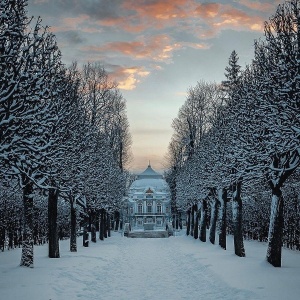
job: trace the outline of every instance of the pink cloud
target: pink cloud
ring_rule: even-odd
[[[269,13],[275,9],[277,5],[283,2],[282,0],[273,0],[273,2],[271,3],[265,3],[261,1],[247,0],[239,0],[238,3],[243,5],[251,9],[255,10]]]
[[[60,19],[60,23],[59,23],[55,26],[51,26],[51,31],[55,33],[57,32],[74,31],[79,31],[88,33],[92,33],[101,32],[102,30],[98,25],[91,21],[90,17],[87,15],[83,14],[76,17],[70,18],[72,17]]]
[[[229,7],[223,11],[220,15],[220,22],[213,23],[215,24],[213,25],[224,28],[229,27],[233,28],[232,27],[240,29],[246,29],[256,31],[262,31],[264,19],[262,17],[258,16],[252,16],[241,10],[236,9],[231,7]]]
[[[219,13],[221,8],[221,4],[215,3],[202,3],[204,4],[199,4],[196,8],[194,12],[194,14],[196,17],[200,17],[206,19],[211,19],[216,17]]]
[[[128,10],[136,11],[137,15],[141,18],[149,18],[159,20],[168,20],[176,18],[188,18],[188,13],[191,7],[195,3],[191,0],[168,0],[162,1],[158,0],[154,1],[146,1],[148,0],[140,1],[132,0],[124,1],[123,7]]]
[[[121,89],[126,90],[131,90],[135,89],[137,84],[144,78],[148,76],[151,73],[148,71],[143,67],[118,67],[113,71],[111,72],[111,76],[119,83],[118,87]]]
[[[125,0],[121,5],[120,9],[123,10],[123,16],[115,17],[109,17],[96,21],[100,24],[107,27],[114,26],[126,31],[134,33],[141,32],[150,28],[162,28],[174,25],[179,19],[188,19],[191,15],[195,7],[195,3],[194,0],[167,0],[163,1],[159,0],[151,0],[153,1],[143,0],[139,1],[133,0]]]
[[[120,53],[127,56],[130,56],[135,59],[144,59],[156,61],[162,61],[167,63],[171,61],[173,51],[177,50],[182,48],[182,44],[174,42],[168,35],[158,35],[154,36],[146,37],[141,37],[137,40],[133,41],[123,42],[117,41],[108,43],[102,46],[92,46],[86,47],[82,50],[96,52],[111,52]]]
[[[207,38],[215,36],[219,32],[224,29],[246,30],[255,31],[262,31],[264,19],[261,16],[257,15],[250,14],[242,10],[237,9],[230,5],[226,5],[215,3],[206,3],[204,4],[200,4],[195,11],[194,14],[202,19],[203,22],[206,22],[206,28],[201,31],[198,35],[198,37]],[[245,0],[244,2],[249,4],[249,0]]]

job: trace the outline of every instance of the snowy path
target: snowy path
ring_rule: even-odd
[[[121,249],[119,249],[119,255],[118,260],[123,262],[120,264],[114,264],[110,269],[113,274],[122,274],[120,278],[116,278],[110,283],[111,277],[105,282],[106,287],[103,294],[110,295],[111,299],[193,299],[250,299],[251,293],[231,288],[214,275],[206,266],[195,261],[192,256],[180,251],[180,247],[174,247],[174,239],[125,239]],[[105,275],[106,271],[104,269],[102,274]]]
[[[69,241],[61,241],[61,259],[48,259],[47,254],[47,245],[35,247],[35,265],[33,269],[22,268],[18,266],[21,254],[21,249],[0,253],[0,300],[78,300],[82,299],[101,300],[141,300],[162,300],[201,299],[206,300],[249,299],[254,300],[263,299],[282,300],[297,299],[300,293],[299,281],[300,277],[300,256],[299,252],[284,250],[284,268],[271,268],[264,260],[266,246],[261,243],[246,241],[247,258],[238,258],[233,254],[232,243],[232,238],[228,237],[228,250],[224,251],[217,246],[201,242],[190,237],[182,236],[159,239],[134,239],[123,237],[118,233],[113,233],[112,237],[85,248],[81,246],[81,238],[78,242],[78,253],[69,253]]]

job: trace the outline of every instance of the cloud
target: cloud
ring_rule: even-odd
[[[73,31],[68,31],[62,32],[62,37],[65,43],[66,44],[70,44],[74,45],[83,44],[86,40],[78,31],[72,30]]]
[[[33,3],[36,4],[46,3],[50,1],[48,0],[33,0]]]
[[[203,4],[199,4],[194,13],[196,16],[200,17],[205,24],[206,25],[202,24],[202,31],[198,35],[199,38],[211,38],[217,35],[221,30],[228,29],[240,30],[257,31],[262,31],[264,18],[261,16],[253,13],[249,13],[243,10],[235,8],[231,5],[227,4],[213,3],[205,3]],[[249,0],[243,0],[244,4],[250,5]],[[267,4],[266,7],[270,7]]]
[[[174,42],[170,36],[161,34],[163,35],[150,36],[146,37],[143,36],[133,41],[117,41],[108,43],[102,46],[93,46],[83,47],[85,51],[101,53],[116,53],[121,54],[125,56],[129,56],[135,59],[141,60],[141,59],[145,60],[158,61],[156,62],[162,61],[166,63],[171,62],[172,52],[181,48],[182,48],[182,44]]]
[[[102,28],[98,25],[92,22],[91,21],[89,16],[84,14],[74,17],[67,17],[59,19],[59,20],[55,25],[51,27],[51,31],[55,33],[70,31],[76,31],[86,33],[98,33],[102,32]]]
[[[163,19],[165,20],[175,18],[186,18],[188,9],[190,8],[194,1],[188,0],[164,0],[166,1],[156,0],[151,1],[145,0],[140,1],[132,0],[124,1],[123,7],[128,9],[135,10],[140,17],[149,17],[157,19]]]
[[[263,18],[258,16],[251,16],[245,12],[234,8],[229,7],[224,10],[224,11],[220,13],[220,22],[218,22],[214,23],[214,26],[225,28],[229,27],[231,28],[233,27],[237,29],[249,29],[255,31],[261,31],[263,28]]]
[[[187,47],[191,47],[195,49],[208,49],[210,46],[204,43],[180,42],[175,42],[169,35],[160,35],[145,37],[143,36],[133,41],[121,41],[111,42],[106,44],[102,46],[92,46],[84,47],[83,50],[85,51],[97,53],[111,53],[109,54],[115,53],[130,57],[135,60],[146,60],[158,62],[170,63],[172,60],[173,52],[181,49]],[[159,65],[156,69],[162,68]]]
[[[112,66],[108,67],[111,69],[110,74],[112,78],[113,78],[119,83],[118,88],[122,90],[131,90],[135,89],[137,84],[144,78],[148,76],[151,73],[148,71],[143,67],[134,66],[132,67]]]
[[[237,1],[234,1],[244,6],[253,10],[255,10],[269,13],[271,11],[275,9],[278,4],[284,2],[281,0],[272,0],[271,2],[267,2],[250,0],[241,0]]]
[[[194,12],[194,14],[196,17],[200,17],[205,19],[209,19],[214,18],[218,15],[221,8],[221,4],[217,3],[202,3],[204,4],[199,4],[196,8]]]

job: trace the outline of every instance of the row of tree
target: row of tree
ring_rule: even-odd
[[[171,187],[173,210],[187,211],[187,233],[206,241],[206,233],[207,219],[209,214],[210,241],[214,244],[216,227],[219,233],[219,244],[226,249],[226,231],[233,232],[235,251],[237,256],[245,256],[243,237],[256,235],[261,240],[268,239],[267,261],[277,267],[281,266],[281,256],[283,241],[299,250],[299,173],[297,169],[300,162],[300,0],[291,0],[279,5],[275,13],[264,25],[264,38],[255,42],[254,57],[252,62],[243,71],[238,63],[238,54],[233,50],[229,59],[229,64],[225,71],[226,80],[220,84],[201,82],[188,90],[188,96],[177,117],[173,122],[174,133],[170,143],[168,156],[169,166],[167,177]],[[227,206],[229,201],[233,205],[229,224]],[[283,193],[294,198],[294,201],[284,201]],[[272,195],[270,205],[266,191]],[[264,220],[269,211],[268,221]],[[200,217],[200,225],[196,224]],[[288,205],[285,210],[284,204]]]
[[[22,198],[23,204],[20,208],[25,215],[17,222],[22,236],[22,250],[21,265],[33,267],[33,253],[35,218],[34,212],[43,197],[47,196],[48,210],[48,223],[47,237],[49,241],[49,257],[59,257],[57,208],[60,200],[69,203],[71,211],[70,216],[71,235],[70,250],[76,251],[76,212],[80,206],[90,215],[117,211],[124,194],[127,175],[125,168],[130,159],[131,140],[126,112],[126,104],[115,82],[111,80],[103,67],[97,63],[87,63],[80,70],[75,62],[68,68],[62,63],[61,54],[54,35],[42,23],[42,19],[28,18],[26,8],[29,2],[25,0],[16,1],[4,0],[0,2],[0,175],[0,201],[8,206],[16,208],[21,204],[14,200]],[[10,221],[1,214],[0,223],[2,235],[6,235]],[[21,194],[15,187],[17,181]],[[95,223],[97,218],[92,218]]]

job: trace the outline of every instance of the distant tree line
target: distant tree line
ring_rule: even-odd
[[[167,180],[171,186],[173,215],[186,212],[187,218],[187,234],[206,242],[206,229],[209,228],[209,241],[214,244],[217,232],[220,246],[226,249],[226,234],[233,234],[235,254],[242,257],[246,255],[243,239],[247,238],[268,242],[266,260],[275,267],[281,267],[282,246],[300,250],[300,189],[299,185],[300,173],[298,168],[300,163],[300,0],[291,0],[279,5],[275,14],[264,24],[264,38],[255,42],[254,57],[251,63],[242,70],[238,62],[238,55],[235,50],[231,54],[225,72],[226,79],[220,84],[201,81],[188,90],[187,98],[173,122],[174,133],[169,146]]]
[[[42,23],[42,19],[28,18],[26,8],[29,2],[25,0],[14,1],[4,0],[0,2],[0,186],[0,246],[4,249],[6,240],[10,248],[22,244],[21,266],[33,267],[33,245],[49,240],[49,257],[60,257],[58,237],[70,236],[70,251],[77,251],[76,234],[80,225],[92,231],[92,241],[96,242],[95,231],[100,229],[100,240],[107,236],[112,218],[119,224],[119,209],[125,192],[128,173],[125,168],[130,160],[131,139],[126,111],[126,103],[115,82],[110,79],[108,73],[100,63],[87,63],[80,69],[75,62],[68,68],[63,64],[55,36]]]

